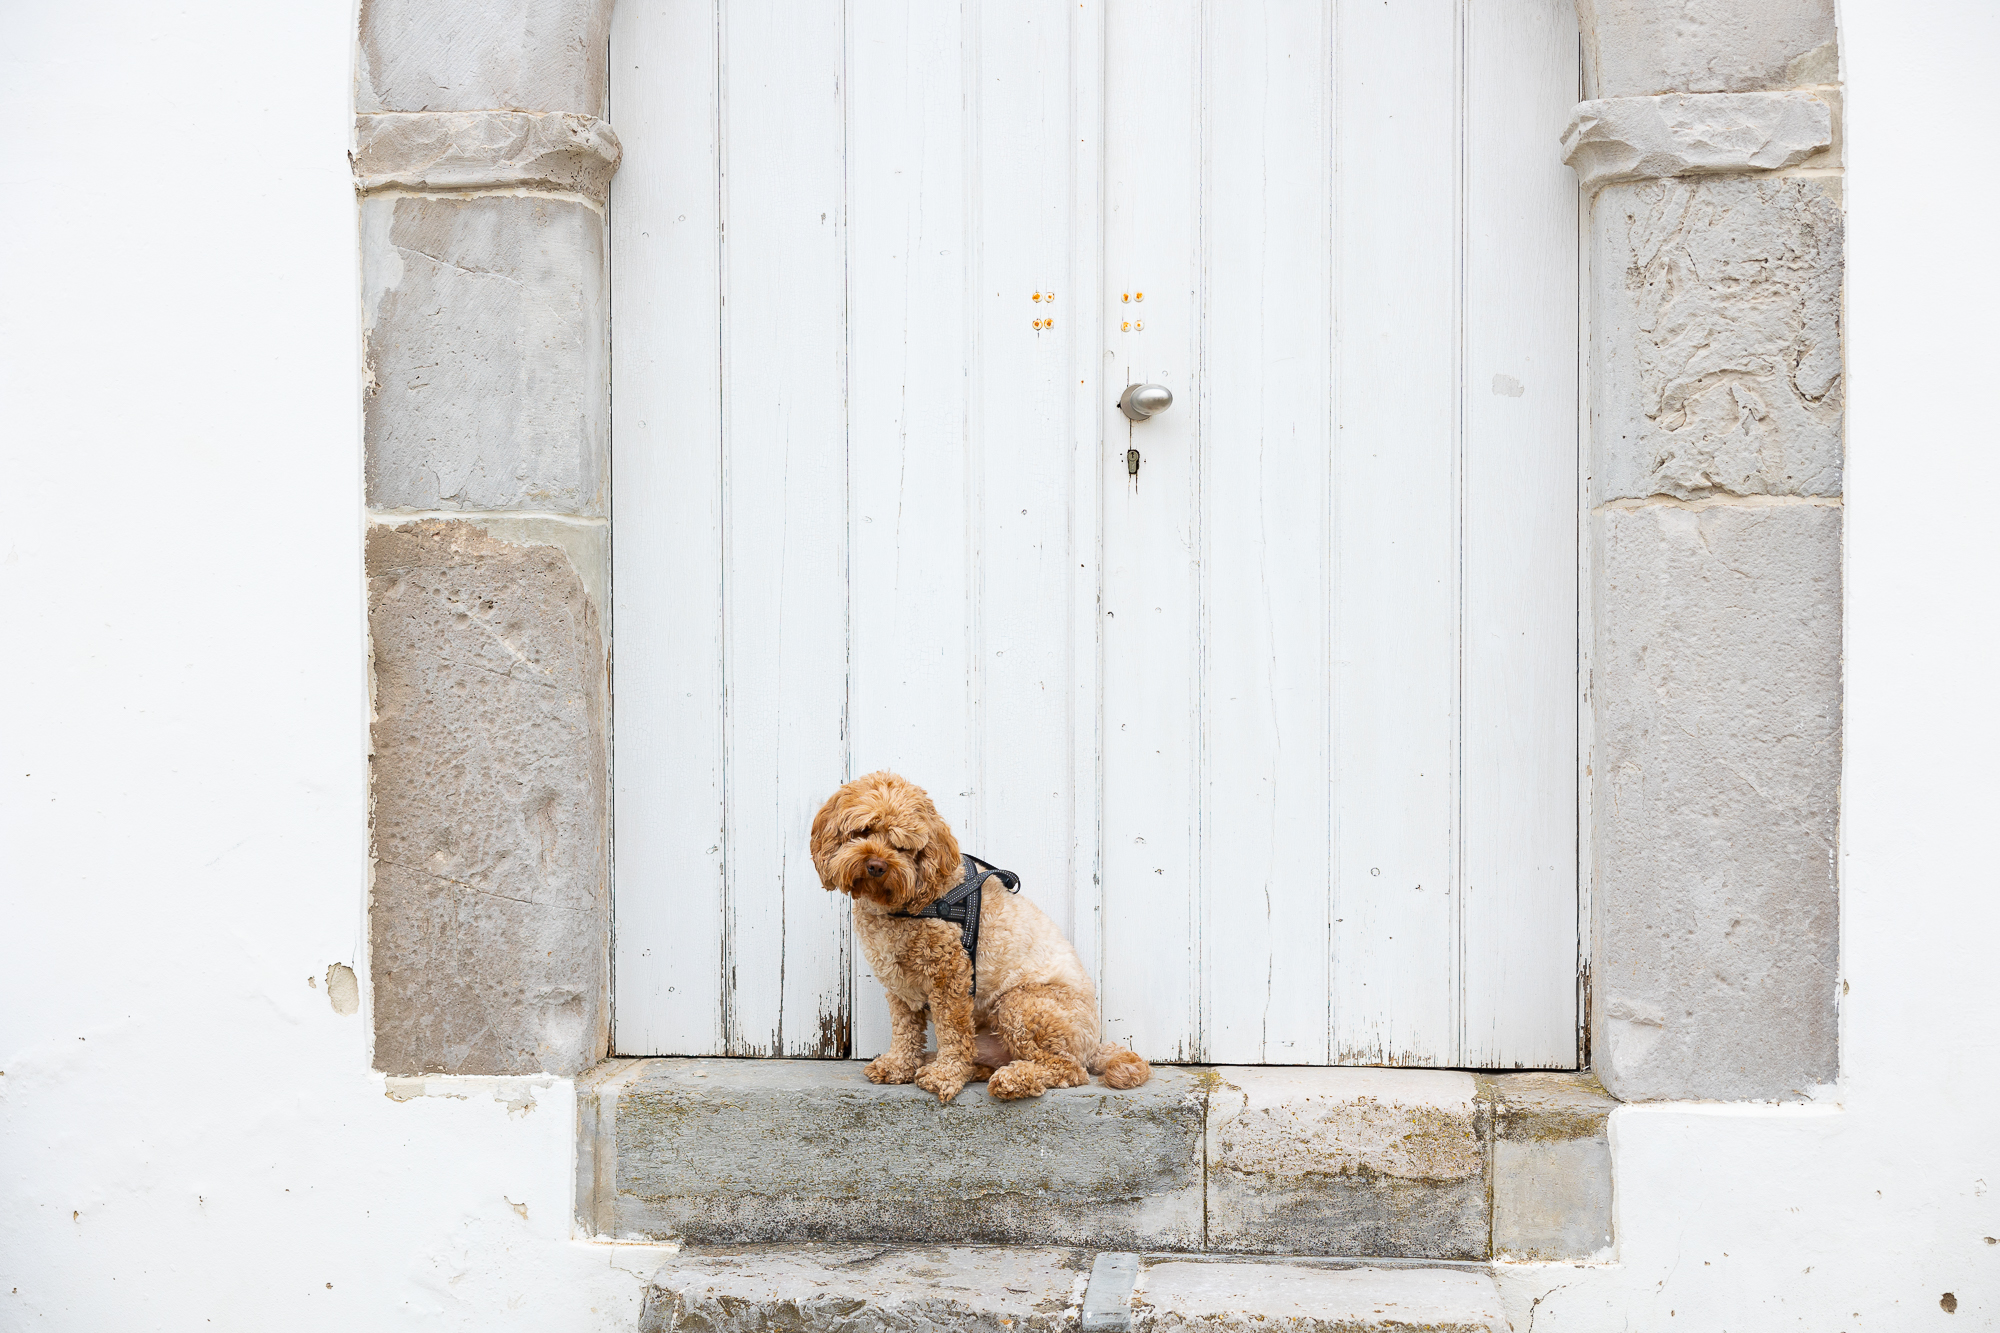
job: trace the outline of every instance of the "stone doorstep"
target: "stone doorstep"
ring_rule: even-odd
[[[946,1328],[971,1333],[1166,1333],[1170,1330],[1282,1329],[1296,1333],[1505,1333],[1508,1327],[1493,1277],[1478,1265],[1427,1266],[1303,1259],[1276,1261],[1160,1254],[1099,1253],[1069,1248],[884,1247],[853,1245],[809,1245],[797,1247],[759,1246],[687,1250],[668,1260],[649,1282],[640,1324],[643,1333],[924,1333]]]
[[[1607,1257],[1611,1242],[1610,1100],[1589,1076],[1356,1068],[1158,1068],[1147,1086],[1122,1093],[1096,1084],[1006,1104],[972,1085],[947,1107],[916,1088],[869,1084],[859,1062],[707,1059],[607,1061],[578,1082],[578,1225],[587,1236],[706,1245],[829,1243],[1069,1246],[1098,1250],[1366,1256],[1404,1260],[1589,1259]]]

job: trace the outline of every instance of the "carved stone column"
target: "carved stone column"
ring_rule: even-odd
[[[620,148],[603,116],[609,0],[498,0],[441,6],[414,0],[363,0],[353,164],[360,193],[364,300],[366,544],[374,708],[370,970],[376,1067],[394,1074],[575,1073],[606,1054],[609,1028],[608,351],[604,204]]]
[[[1564,139],[1568,160],[1591,192],[1590,447],[1594,746],[1590,757],[1593,861],[1592,1058],[1605,1086],[1622,1099],[1800,1099],[1838,1073],[1838,902],[1835,859],[1841,735],[1842,218],[1838,148],[1839,94],[1831,1],[1579,0],[1589,92]]]

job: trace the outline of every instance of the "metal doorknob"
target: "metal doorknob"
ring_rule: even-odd
[[[1121,411],[1130,421],[1142,422],[1164,411],[1171,406],[1173,399],[1171,391],[1164,386],[1155,384],[1129,385],[1117,403]]]

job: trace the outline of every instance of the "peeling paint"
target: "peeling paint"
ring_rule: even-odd
[[[329,965],[325,975],[327,995],[334,1013],[344,1016],[352,1015],[359,1011],[360,1003],[358,980],[352,968],[342,962]]]

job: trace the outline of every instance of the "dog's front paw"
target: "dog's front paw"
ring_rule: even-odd
[[[871,1082],[879,1084],[907,1084],[915,1080],[920,1067],[915,1061],[889,1054],[883,1054],[864,1067],[864,1074]]]
[[[1000,1100],[1012,1100],[1043,1095],[1048,1086],[1040,1071],[1032,1063],[1016,1061],[994,1071],[988,1083],[989,1095]]]
[[[935,1095],[941,1103],[950,1103],[976,1072],[974,1067],[961,1061],[939,1057],[920,1069],[915,1076],[917,1086]]]

